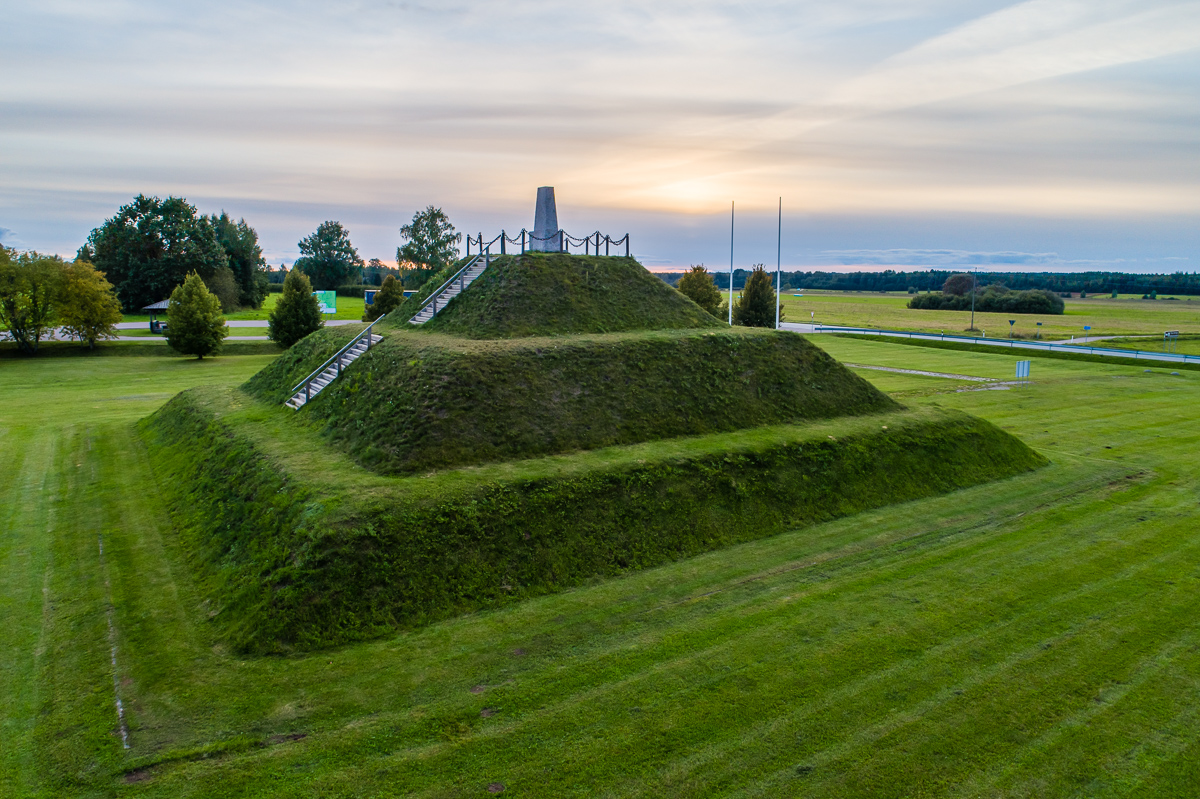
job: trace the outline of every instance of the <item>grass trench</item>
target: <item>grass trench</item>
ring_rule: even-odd
[[[22,359],[0,363],[0,606],[6,642],[0,649],[0,795],[7,797],[484,797],[493,783],[515,797],[763,797],[1191,796],[1200,780],[1200,511],[1196,471],[1198,376],[1124,365],[1048,360],[1034,364],[1033,384],[1020,390],[965,390],[955,380],[872,371],[862,374],[917,404],[963,409],[1014,433],[1053,461],[1044,469],[940,496],[875,509],[565,591],[336,649],[284,657],[239,657],[221,643],[169,512],[165,467],[143,446],[133,424],[189,385],[233,388],[262,368],[267,358],[162,358]],[[1011,357],[821,337],[820,345],[849,362],[986,377],[1010,377]],[[298,431],[272,438],[302,478],[319,472],[339,486],[386,480],[347,463],[329,470]],[[117,675],[130,726],[130,751],[119,745],[106,617],[112,607]]]
[[[208,575],[208,592],[217,621],[237,650],[261,652],[325,646],[540,594],[870,508],[935,494],[1019,473],[1046,462],[1016,438],[983,421],[952,412],[899,412],[808,427],[786,426],[630,447],[528,463],[521,475],[506,467],[339,486],[298,479],[285,454],[268,460],[250,438],[261,434],[262,409],[239,412],[237,396],[197,390],[173,399],[147,423],[153,453],[169,482],[178,488],[176,503],[197,568]],[[326,461],[324,470],[348,470],[349,465]]]
[[[361,464],[380,473],[407,473],[459,465],[499,461],[802,420],[894,410],[900,406],[797,334],[742,329],[735,332],[681,331],[486,342],[393,331],[300,412],[301,419],[312,419]],[[304,372],[319,365],[349,334],[329,332],[308,338],[247,384],[248,391],[269,402],[281,403]]]

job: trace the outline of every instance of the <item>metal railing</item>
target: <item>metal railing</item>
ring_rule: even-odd
[[[1153,361],[1173,363],[1200,363],[1200,356],[1183,354],[1091,346],[1087,344],[1076,344],[1008,338],[990,338],[945,334],[813,324],[812,328],[814,333],[845,333],[908,338],[912,339],[961,342],[1019,349],[1081,353],[1119,357],[1140,361]]]
[[[437,314],[437,299],[444,290],[458,280],[460,284],[460,293],[465,286],[465,274],[483,258],[485,271],[490,265],[490,253],[485,252],[472,258],[451,277],[433,292],[421,306],[413,317],[413,320],[432,304],[433,315]]]
[[[299,383],[289,392],[292,398],[303,388],[305,392],[305,400],[306,404],[311,398],[311,382],[336,361],[337,365],[337,376],[341,376],[344,354],[351,349],[365,336],[367,337],[367,348],[370,349],[373,343],[371,335],[372,328],[386,317],[386,313],[374,321],[358,334],[347,344]]]
[[[598,231],[582,238],[572,236],[561,229],[546,236],[539,236],[523,228],[519,235],[509,236],[504,230],[490,241],[484,242],[482,233],[475,237],[467,236],[466,245],[466,254],[470,256],[472,244],[476,247],[477,253],[490,253],[491,248],[498,243],[500,256],[506,254],[506,243],[519,245],[521,254],[531,249],[535,242],[551,242],[557,244],[558,251],[570,253],[570,246],[583,247],[583,254],[599,255],[602,244],[605,256],[612,255],[612,249],[624,246],[624,257],[630,257],[630,237],[628,233],[616,240]]]

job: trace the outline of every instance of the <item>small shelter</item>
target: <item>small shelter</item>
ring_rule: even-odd
[[[169,298],[146,306],[142,309],[144,313],[149,313],[151,317],[150,324],[150,331],[153,333],[162,333],[166,331],[167,327],[166,323],[161,323],[156,319],[157,315],[165,315],[169,305]]]

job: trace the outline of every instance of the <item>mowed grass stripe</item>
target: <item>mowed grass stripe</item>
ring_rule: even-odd
[[[593,704],[596,704],[595,699],[595,697],[590,698],[594,701],[590,702]],[[426,751],[424,754],[428,754]],[[600,704],[602,704],[601,702]],[[387,737],[386,735],[385,737]]]
[[[0,616],[5,622],[5,644],[0,650],[0,731],[5,745],[0,746],[0,795],[15,797],[33,796],[37,792],[34,733],[39,703],[38,669],[43,642],[43,613],[46,603],[43,590],[50,567],[48,540],[54,523],[53,509],[47,502],[46,485],[54,452],[55,435],[47,431],[6,431],[0,437],[0,452],[9,478],[0,485],[0,509],[5,509],[0,536]]]

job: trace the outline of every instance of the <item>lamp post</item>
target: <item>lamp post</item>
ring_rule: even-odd
[[[731,254],[729,278],[729,284],[728,321],[730,326],[732,326],[733,288],[734,260],[734,221],[735,203],[731,200]]]
[[[780,196],[779,201],[778,233],[777,238],[777,261],[776,300],[775,329],[779,330],[780,318],[779,320],[780,313],[781,297],[780,293],[781,285],[781,242],[782,220],[782,199]]]
[[[976,272],[973,268],[972,273],[972,291],[971,320],[970,329],[974,331],[975,298],[976,290]]]

